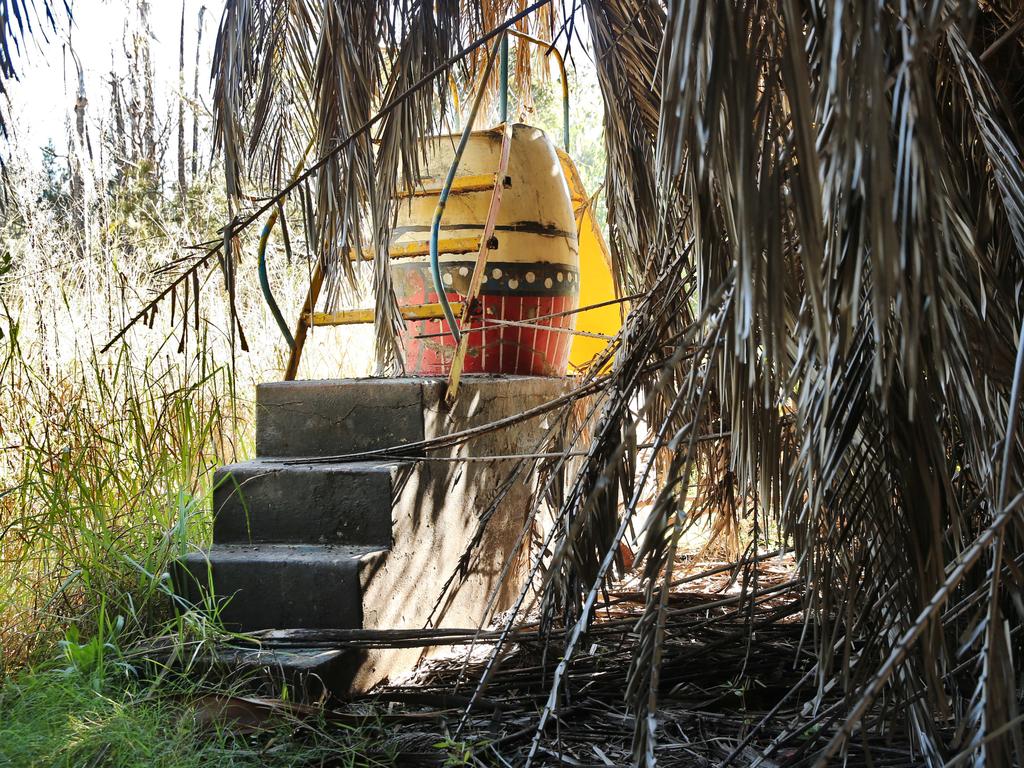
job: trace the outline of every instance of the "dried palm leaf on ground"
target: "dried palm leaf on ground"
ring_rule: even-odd
[[[653,754],[664,764],[686,766],[721,765],[798,765],[806,760],[836,728],[842,698],[837,690],[826,696],[821,711],[808,714],[818,692],[814,683],[815,655],[802,644],[801,589],[793,557],[767,552],[728,564],[700,563],[689,554],[676,565],[684,574],[668,598],[666,663],[662,667],[658,736]],[[557,638],[565,628],[556,626],[554,636],[542,632],[536,619],[513,632],[499,671],[491,672],[486,699],[477,699],[469,719],[462,719],[470,690],[487,670],[486,654],[459,649],[427,663],[409,679],[388,684],[347,704],[334,703],[324,712],[272,700],[244,696],[212,704],[270,713],[283,708],[293,717],[340,723],[381,723],[382,753],[400,749],[402,765],[438,765],[438,743],[466,744],[477,765],[522,764],[531,750],[537,765],[621,765],[629,762],[636,719],[624,698],[633,635],[644,604],[627,590],[596,603],[596,619],[586,635],[584,651],[576,656],[565,675],[562,705],[534,745],[537,711],[547,697],[548,682],[559,662]],[[465,630],[308,630],[262,632],[255,637],[266,650],[298,646],[332,648],[401,648],[456,643],[463,649],[473,642],[482,647],[495,642],[502,632]],[[852,749],[850,765],[918,765],[906,732],[898,728],[884,736],[872,736]],[[756,571],[759,587],[745,592],[737,576],[745,567]],[[868,747],[874,763],[867,762]]]
[[[628,713],[618,727],[641,763],[671,762],[673,749],[712,764],[728,757],[719,741],[679,746],[676,736],[734,727],[733,762],[771,748],[779,762],[825,762],[842,751],[850,761],[999,764],[1024,763],[1019,724],[1024,527],[1017,500],[1024,489],[1021,408],[1024,248],[1023,74],[1005,64],[1021,61],[1024,39],[1020,8],[999,2],[795,0],[589,1],[561,8],[563,31],[586,22],[604,100],[610,232],[617,281],[637,299],[609,354],[607,373],[584,378],[577,393],[550,408],[588,399],[590,411],[577,421],[584,456],[545,457],[544,491],[555,506],[554,523],[533,550],[532,573],[469,694],[470,702],[491,701],[506,669],[526,607],[540,584],[539,687],[530,688],[531,720],[501,737],[538,763],[575,737],[570,728],[580,696],[629,692]],[[394,316],[385,254],[394,186],[415,176],[421,137],[442,128],[448,68],[459,64],[458,83],[472,83],[478,71],[469,57],[498,25],[543,5],[408,2],[385,12],[372,3],[316,4],[319,63],[308,89],[321,157],[303,178],[318,248],[348,270],[346,249],[372,242],[381,356],[393,351]],[[672,584],[684,531],[696,519],[712,521],[754,551],[781,540],[794,547],[802,587],[784,609],[754,598],[698,625],[676,622]],[[738,689],[757,675],[773,631],[782,633],[799,664],[751,737],[734,715],[718,712],[672,730],[674,682],[703,686],[679,666],[696,662],[690,648],[744,648],[727,659]],[[235,180],[253,165],[242,140],[263,70],[265,30],[290,3],[232,0],[222,24],[219,129]],[[601,623],[598,609],[621,564],[621,543],[634,526],[644,526],[639,560],[643,606],[616,640],[615,675],[596,676],[582,692],[571,681]],[[764,589],[756,567],[736,574],[748,596]],[[363,130],[384,103],[375,149]],[[573,760],[620,760],[592,751]],[[226,229],[228,238],[249,220],[243,216]],[[594,698],[588,706],[601,712],[611,700]],[[463,729],[478,722],[470,707]]]

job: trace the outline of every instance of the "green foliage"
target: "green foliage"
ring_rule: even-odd
[[[462,766],[477,765],[476,753],[481,749],[486,747],[487,742],[482,740],[458,740],[447,737],[431,745],[446,755],[443,765],[447,768],[458,768]]]
[[[100,691],[108,675],[115,670],[129,677],[135,675],[135,670],[123,660],[122,653],[117,643],[125,624],[124,618],[118,615],[112,623],[108,618],[105,609],[105,604],[101,604],[98,613],[98,621],[95,635],[87,640],[81,641],[77,627],[73,625],[68,628],[66,638],[59,643],[65,663],[64,674],[68,676],[77,676],[87,682],[95,690]]]
[[[42,187],[39,193],[38,201],[61,213],[66,212],[70,202],[70,173],[66,163],[58,159],[52,138],[42,150],[42,172],[43,176]]]
[[[104,247],[131,253],[139,251],[141,246],[156,243],[165,244],[183,229],[186,239],[195,239],[222,226],[223,197],[218,188],[207,179],[199,180],[188,189],[183,199],[167,197],[161,187],[159,179],[151,163],[144,159],[134,164],[125,166],[106,186],[102,213],[104,221],[100,236]]]
[[[593,66],[572,67],[568,62],[569,92],[570,155],[576,165],[588,196],[597,195],[594,207],[595,220],[603,230],[606,226],[607,208],[603,192],[607,161],[605,152],[603,103]],[[561,142],[563,120],[562,89],[557,75],[545,81],[535,77],[532,85],[533,111],[527,121],[541,128],[557,143]]]
[[[71,675],[60,669],[40,669],[20,674],[0,686],[0,764],[6,768],[38,766],[73,768],[102,765],[112,768],[209,768],[213,766],[294,766],[315,765],[354,766],[390,764],[365,755],[375,752],[374,745],[364,741],[362,732],[314,721],[296,733],[295,723],[284,715],[261,722],[258,729],[240,727],[231,721],[213,721],[203,716],[203,691],[169,685],[160,688],[134,683],[125,684],[120,678]]]
[[[172,369],[159,374],[153,360],[135,366],[125,351],[110,359],[88,358],[64,376],[47,376],[23,359],[17,333],[13,326],[6,358],[0,366],[7,386],[0,405],[7,414],[5,432],[19,441],[17,453],[9,452],[7,470],[17,482],[0,501],[0,522],[8,532],[3,547],[6,566],[0,578],[0,630],[5,638],[5,654],[24,658],[39,642],[60,632],[65,621],[72,621],[101,645],[80,647],[76,637],[66,637],[65,649],[73,666],[99,651],[126,627],[138,634],[169,616],[168,562],[187,544],[205,541],[209,524],[207,498],[210,473],[223,454],[217,443],[230,385],[226,370],[205,359],[182,370]],[[22,633],[22,611],[35,604],[40,615],[34,632]],[[124,617],[111,623],[107,615]]]

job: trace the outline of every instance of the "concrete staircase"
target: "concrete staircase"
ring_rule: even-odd
[[[475,557],[473,572],[457,592],[443,596],[441,612],[433,611],[445,584],[477,528],[478,517],[490,504],[515,462],[506,460],[465,463],[451,459],[533,452],[552,434],[544,416],[431,454],[427,461],[420,442],[514,415],[560,396],[568,385],[561,379],[471,376],[464,379],[459,401],[451,411],[443,408],[443,379],[374,379],[286,382],[261,385],[257,393],[257,459],[221,468],[216,474],[213,547],[187,556],[178,571],[179,591],[197,600],[210,589],[221,603],[220,617],[231,630],[294,629],[420,628],[430,620],[434,626],[465,627],[484,621],[489,596],[497,588],[494,611],[506,609],[517,589],[518,554],[510,554],[526,522],[531,479],[516,482],[500,502]],[[309,676],[336,692],[363,690],[387,676],[411,667],[421,654],[417,651],[336,651],[291,649],[286,657],[232,651],[235,666],[277,666],[284,677]],[[398,447],[399,458],[348,460],[349,455]],[[510,562],[513,578],[501,588],[497,576]]]

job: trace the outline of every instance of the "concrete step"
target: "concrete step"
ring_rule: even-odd
[[[476,625],[511,605],[520,592],[515,575],[498,584],[499,574],[516,574],[526,566],[522,552],[510,561],[529,509],[533,477],[521,477],[509,490],[504,487],[515,460],[460,462],[451,459],[511,455],[535,450],[561,428],[554,415],[546,415],[431,451],[440,461],[415,461],[417,449],[405,448],[405,460],[344,461],[346,455],[413,444],[507,418],[548,403],[568,391],[567,380],[531,377],[465,376],[454,407],[444,406],[446,380],[437,378],[279,382],[259,386],[257,400],[257,460],[222,468],[214,496],[214,544],[209,552],[187,556],[174,571],[178,592],[196,602],[211,583],[214,595],[225,600],[218,617],[231,630],[399,628]],[[278,653],[276,657],[227,652],[218,661],[243,670],[280,668],[281,675],[268,680],[304,680],[318,675],[333,691],[366,691],[385,677],[411,669],[427,648],[357,648],[321,656],[314,648]],[[476,552],[466,579],[448,590],[447,580],[472,541]],[[492,517],[479,541],[479,516],[487,509]],[[314,458],[314,464],[289,465],[288,457]]]
[[[366,655],[365,651],[354,649],[315,648],[263,649],[245,646],[224,645],[216,648],[208,661],[212,668],[223,668],[238,673],[245,688],[254,688],[256,693],[277,698],[281,696],[282,687],[288,686],[290,700],[306,703],[321,701],[329,694],[344,694]]]
[[[300,456],[311,457],[348,454],[394,447],[423,440],[423,394],[420,380],[410,378],[378,379],[267,382],[257,387],[257,423],[256,446],[257,456]]]
[[[237,696],[254,695],[280,698],[287,685],[287,700],[309,703],[321,702],[330,694],[344,695],[348,692],[354,676],[367,657],[367,650],[341,645],[333,646],[315,640],[311,645],[275,643],[270,647],[254,642],[247,643],[237,638],[205,645],[194,655],[182,656],[180,646],[173,638],[163,636],[132,648],[141,660],[147,678],[160,676],[171,670],[182,672],[189,670],[197,674],[213,673]],[[325,630],[309,630],[315,634]]]
[[[465,375],[461,393],[453,409],[443,404],[448,379],[435,377],[348,379],[262,383],[257,389],[257,419],[256,452],[258,457],[315,457],[338,456],[406,446],[522,412],[526,408],[561,396],[567,389],[567,380],[557,378],[487,375]],[[523,441],[532,431],[521,427],[491,438],[512,444]],[[423,456],[422,448],[410,447],[396,455]]]
[[[392,510],[408,465],[398,462],[366,462],[290,465],[277,461],[261,459],[226,466],[216,470],[214,500],[214,544],[238,544],[259,543],[353,545],[388,547],[392,541]]]
[[[387,550],[377,547],[263,544],[259,545],[214,545],[209,552],[191,553],[181,561],[176,579],[179,592],[194,602],[199,601],[212,583],[214,597],[225,602],[220,607],[220,619],[229,630],[242,631],[287,627],[328,628],[362,628],[362,590],[374,571],[381,566]]]

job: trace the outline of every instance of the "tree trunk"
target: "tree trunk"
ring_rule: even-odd
[[[112,68],[110,75],[111,95],[111,104],[114,121],[114,138],[113,143],[114,163],[117,173],[116,178],[119,182],[123,177],[128,158],[128,152],[122,96],[118,77]]]
[[[78,257],[86,251],[86,215],[85,182],[83,169],[87,154],[91,155],[86,134],[85,115],[88,102],[86,95],[83,69],[77,57],[72,49],[71,53],[77,72],[77,87],[74,107],[75,117],[75,136],[69,144],[69,158],[71,169],[71,214],[74,227],[75,247]]]
[[[150,43],[151,28],[149,21],[149,5],[148,0],[141,0],[139,4],[142,67],[143,89],[143,143],[144,157],[151,165],[151,169],[154,175],[154,179],[159,187],[159,171],[157,167],[157,151],[155,103]]]
[[[203,17],[206,9],[204,4],[198,11],[198,26],[193,89],[193,121],[191,167],[191,174],[193,183],[198,171],[199,120],[200,110],[198,109],[199,101],[199,76],[201,43],[203,31]]]
[[[177,159],[178,189],[180,202],[184,206],[186,195],[187,186],[186,171],[185,142],[185,83],[184,76],[185,54],[185,12],[186,0],[182,0],[179,43],[179,73]]]

